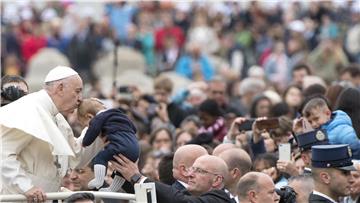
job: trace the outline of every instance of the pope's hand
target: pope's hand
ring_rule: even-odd
[[[45,193],[41,188],[35,186],[33,187],[27,191],[26,191],[24,195],[27,197],[28,202],[45,202],[46,198],[46,194]]]

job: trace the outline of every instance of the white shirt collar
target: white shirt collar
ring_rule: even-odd
[[[188,188],[188,184],[182,181],[178,180],[177,181],[187,189]]]
[[[329,200],[334,203],[338,203],[338,202],[334,200],[330,197],[324,194],[314,190],[313,193],[314,194],[321,196]]]
[[[235,196],[229,191],[230,190],[224,189],[227,194],[229,194],[230,198],[233,199],[238,203],[239,203],[239,200],[237,195]]]

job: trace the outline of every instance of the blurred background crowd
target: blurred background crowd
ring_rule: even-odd
[[[36,2],[26,1],[21,2],[7,1],[1,3],[1,65],[2,75],[22,75],[29,84],[31,92],[36,91],[48,70],[56,65],[69,65],[79,72],[85,83],[85,97],[96,97],[103,100],[109,107],[123,107],[136,126],[142,152],[139,164],[143,174],[156,179],[169,174],[158,172],[160,160],[165,156],[165,162],[177,148],[187,143],[203,145],[211,154],[213,149],[222,142],[235,118],[240,116],[249,118],[266,117],[280,117],[280,127],[276,130],[263,135],[267,154],[259,159],[266,159],[269,166],[276,166],[276,158],[271,157],[281,143],[288,143],[292,138],[292,120],[298,116],[304,99],[315,94],[323,95],[329,100],[332,110],[340,109],[348,113],[358,137],[360,136],[360,1],[324,1],[308,2],[292,1],[210,2],[201,0],[188,2],[154,1],[127,2],[123,1],[81,2],[65,0],[61,1]],[[257,156],[251,149],[252,139],[249,134],[239,133],[235,139],[235,145],[246,150],[254,161]],[[292,174],[301,174],[304,166],[294,149],[294,158],[298,171]],[[81,130],[75,116],[68,116],[75,133],[79,135]],[[261,170],[257,165],[260,161],[255,161],[253,169]],[[274,182],[281,179],[279,173]]]

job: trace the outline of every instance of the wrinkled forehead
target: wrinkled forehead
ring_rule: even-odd
[[[73,76],[72,76],[68,78],[66,78],[64,82],[65,82],[65,84],[70,86],[75,89],[82,89],[83,87],[83,82],[79,75],[75,75]]]
[[[215,172],[217,171],[216,168],[218,164],[215,160],[213,160],[209,159],[206,155],[203,155],[196,159],[194,163],[193,162],[193,167],[198,167],[205,170],[213,172]]]

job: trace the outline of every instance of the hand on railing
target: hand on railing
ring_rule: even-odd
[[[38,187],[35,186],[30,189],[31,190],[26,191],[24,195],[26,196],[28,202],[36,202],[34,203],[41,202],[45,202],[46,198],[46,195],[42,189]]]

